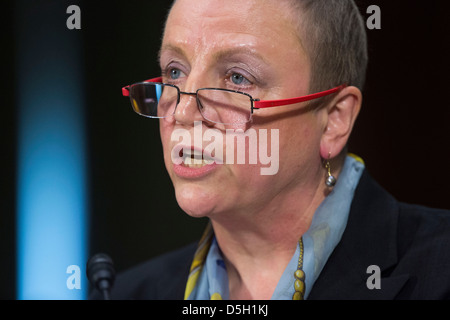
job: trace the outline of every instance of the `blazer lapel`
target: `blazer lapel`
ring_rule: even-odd
[[[365,170],[356,189],[346,229],[341,240],[330,257],[310,293],[308,299],[386,299],[394,299],[409,279],[409,274],[390,276],[390,271],[392,271],[397,263],[397,232],[398,206],[397,201],[376,183]],[[367,269],[371,266],[375,266],[376,270],[380,270],[380,289],[375,288],[371,289],[368,285],[377,274]]]

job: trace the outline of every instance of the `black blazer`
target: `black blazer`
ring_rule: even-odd
[[[406,204],[398,202],[375,182],[365,170],[356,189],[349,216],[348,223],[341,240],[331,255],[310,293],[308,299],[386,299],[450,299],[450,212]],[[120,274],[117,278],[111,295],[112,299],[183,299],[185,287],[196,244],[195,243],[183,248],[151,260]],[[380,266],[381,274],[380,289],[368,289],[367,279],[373,274],[366,269],[372,265]],[[99,298],[99,294],[94,294],[91,298]]]

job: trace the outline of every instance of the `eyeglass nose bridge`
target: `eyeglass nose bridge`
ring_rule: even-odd
[[[200,102],[198,96],[198,91],[196,92],[186,92],[179,90],[178,100],[176,105],[175,108],[174,113],[175,113],[181,100],[181,95],[195,96],[196,97],[197,107],[199,110],[199,112],[201,107]]]
[[[197,97],[197,92],[187,92],[179,91],[180,97],[180,99],[182,94],[187,95],[193,96]]]

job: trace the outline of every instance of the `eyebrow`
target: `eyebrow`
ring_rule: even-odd
[[[265,63],[267,63],[266,59],[253,48],[248,46],[241,46],[239,47],[235,47],[222,50],[214,53],[213,57],[215,61],[225,60],[234,55],[243,54],[251,56]],[[158,59],[160,62],[162,52],[167,50],[178,54],[182,56],[186,57],[185,51],[180,47],[170,44],[164,44],[160,49],[158,53]]]
[[[214,53],[214,58],[216,61],[225,60],[234,55],[242,54],[250,56],[255,58],[265,63],[267,63],[266,59],[253,48],[248,46],[241,46],[239,47],[235,47],[219,51],[219,52]]]
[[[161,59],[162,52],[167,50],[170,51],[174,52],[183,56],[186,56],[184,50],[179,47],[169,44],[164,44],[160,49],[158,53],[158,61],[162,60]]]

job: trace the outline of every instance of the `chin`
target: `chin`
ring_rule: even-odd
[[[176,197],[179,207],[190,216],[197,218],[208,217],[214,212],[217,206],[217,202],[218,198],[209,192],[204,190],[198,186],[186,185],[175,187]]]

